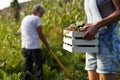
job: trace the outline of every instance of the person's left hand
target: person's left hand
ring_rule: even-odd
[[[83,26],[84,27],[80,30],[82,31],[85,31],[85,36],[84,34],[83,39],[90,40],[96,39],[95,38],[95,36],[98,31],[98,28],[92,24],[90,24]]]

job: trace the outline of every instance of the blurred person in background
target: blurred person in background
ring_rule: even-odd
[[[30,79],[32,74],[33,68],[33,63],[35,63],[35,80],[43,80],[43,74],[42,63],[43,65],[42,60],[42,54],[40,45],[39,41],[39,37],[41,39],[44,44],[45,44],[48,51],[50,50],[50,48],[48,42],[46,40],[42,31],[41,25],[42,23],[41,19],[44,13],[45,13],[45,9],[39,5],[35,5],[33,8],[32,13],[33,14],[25,16],[21,23],[21,25],[18,31],[18,33],[21,33],[21,38],[22,52],[25,59],[24,66],[24,80],[32,80],[34,79]]]

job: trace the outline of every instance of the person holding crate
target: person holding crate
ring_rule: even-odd
[[[48,51],[50,50],[49,44],[48,43],[45,38],[41,28],[41,18],[45,12],[44,8],[39,5],[35,5],[37,6],[33,7],[32,14],[33,15],[29,15],[24,18],[21,23],[21,27],[19,28],[18,33],[21,33],[22,43],[21,42],[22,46],[22,52],[25,59],[24,68],[24,80],[34,80],[29,78],[31,78],[31,76],[33,68],[33,63],[35,63],[35,80],[43,80],[43,76],[42,63],[43,65],[42,60],[42,54],[39,42],[39,38],[41,39],[44,44],[45,44]]]
[[[120,39],[118,33],[118,20],[120,20],[120,0],[86,0],[84,1],[85,7],[85,9],[87,17],[88,24],[85,25],[81,30],[81,31],[85,31],[85,36],[84,34],[83,39],[87,40],[91,40],[95,38],[95,36],[99,31],[99,52],[97,53],[86,53],[86,64],[85,68],[88,72],[89,80],[115,80],[117,79],[117,75],[119,66],[120,58]]]

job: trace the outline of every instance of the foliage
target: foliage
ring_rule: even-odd
[[[23,57],[21,53],[20,39],[20,35],[16,34],[16,32],[20,25],[20,23],[23,17],[31,13],[32,6],[36,4],[41,4],[46,10],[46,12],[42,19],[42,25],[43,31],[52,49],[55,54],[65,66],[72,75],[74,79],[75,80],[87,80],[87,73],[84,69],[85,63],[85,55],[81,53],[75,53],[73,54],[66,51],[62,49],[62,47],[63,29],[70,25],[72,23],[80,22],[82,23],[86,21],[86,19],[84,11],[83,0],[36,0],[28,3],[22,4],[20,5],[22,5],[24,9],[22,13],[21,11],[21,17],[20,21],[16,22],[10,17],[4,16],[0,16],[0,34],[1,32],[0,41],[0,80],[22,80],[23,74],[22,72],[23,68],[23,61],[24,61]],[[70,80],[65,73],[60,67],[53,57],[47,52],[45,47],[42,42],[41,44],[43,53],[44,60],[43,58],[44,66],[43,64],[44,76],[45,80]]]
[[[19,14],[20,8],[20,4],[19,6],[18,0],[13,0],[13,2],[11,2],[11,5],[12,11],[14,15],[15,21],[18,21],[20,17],[20,12]]]

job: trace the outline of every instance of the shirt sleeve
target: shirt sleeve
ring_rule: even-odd
[[[41,18],[36,18],[36,27],[37,27],[41,26],[42,22],[41,23]]]

